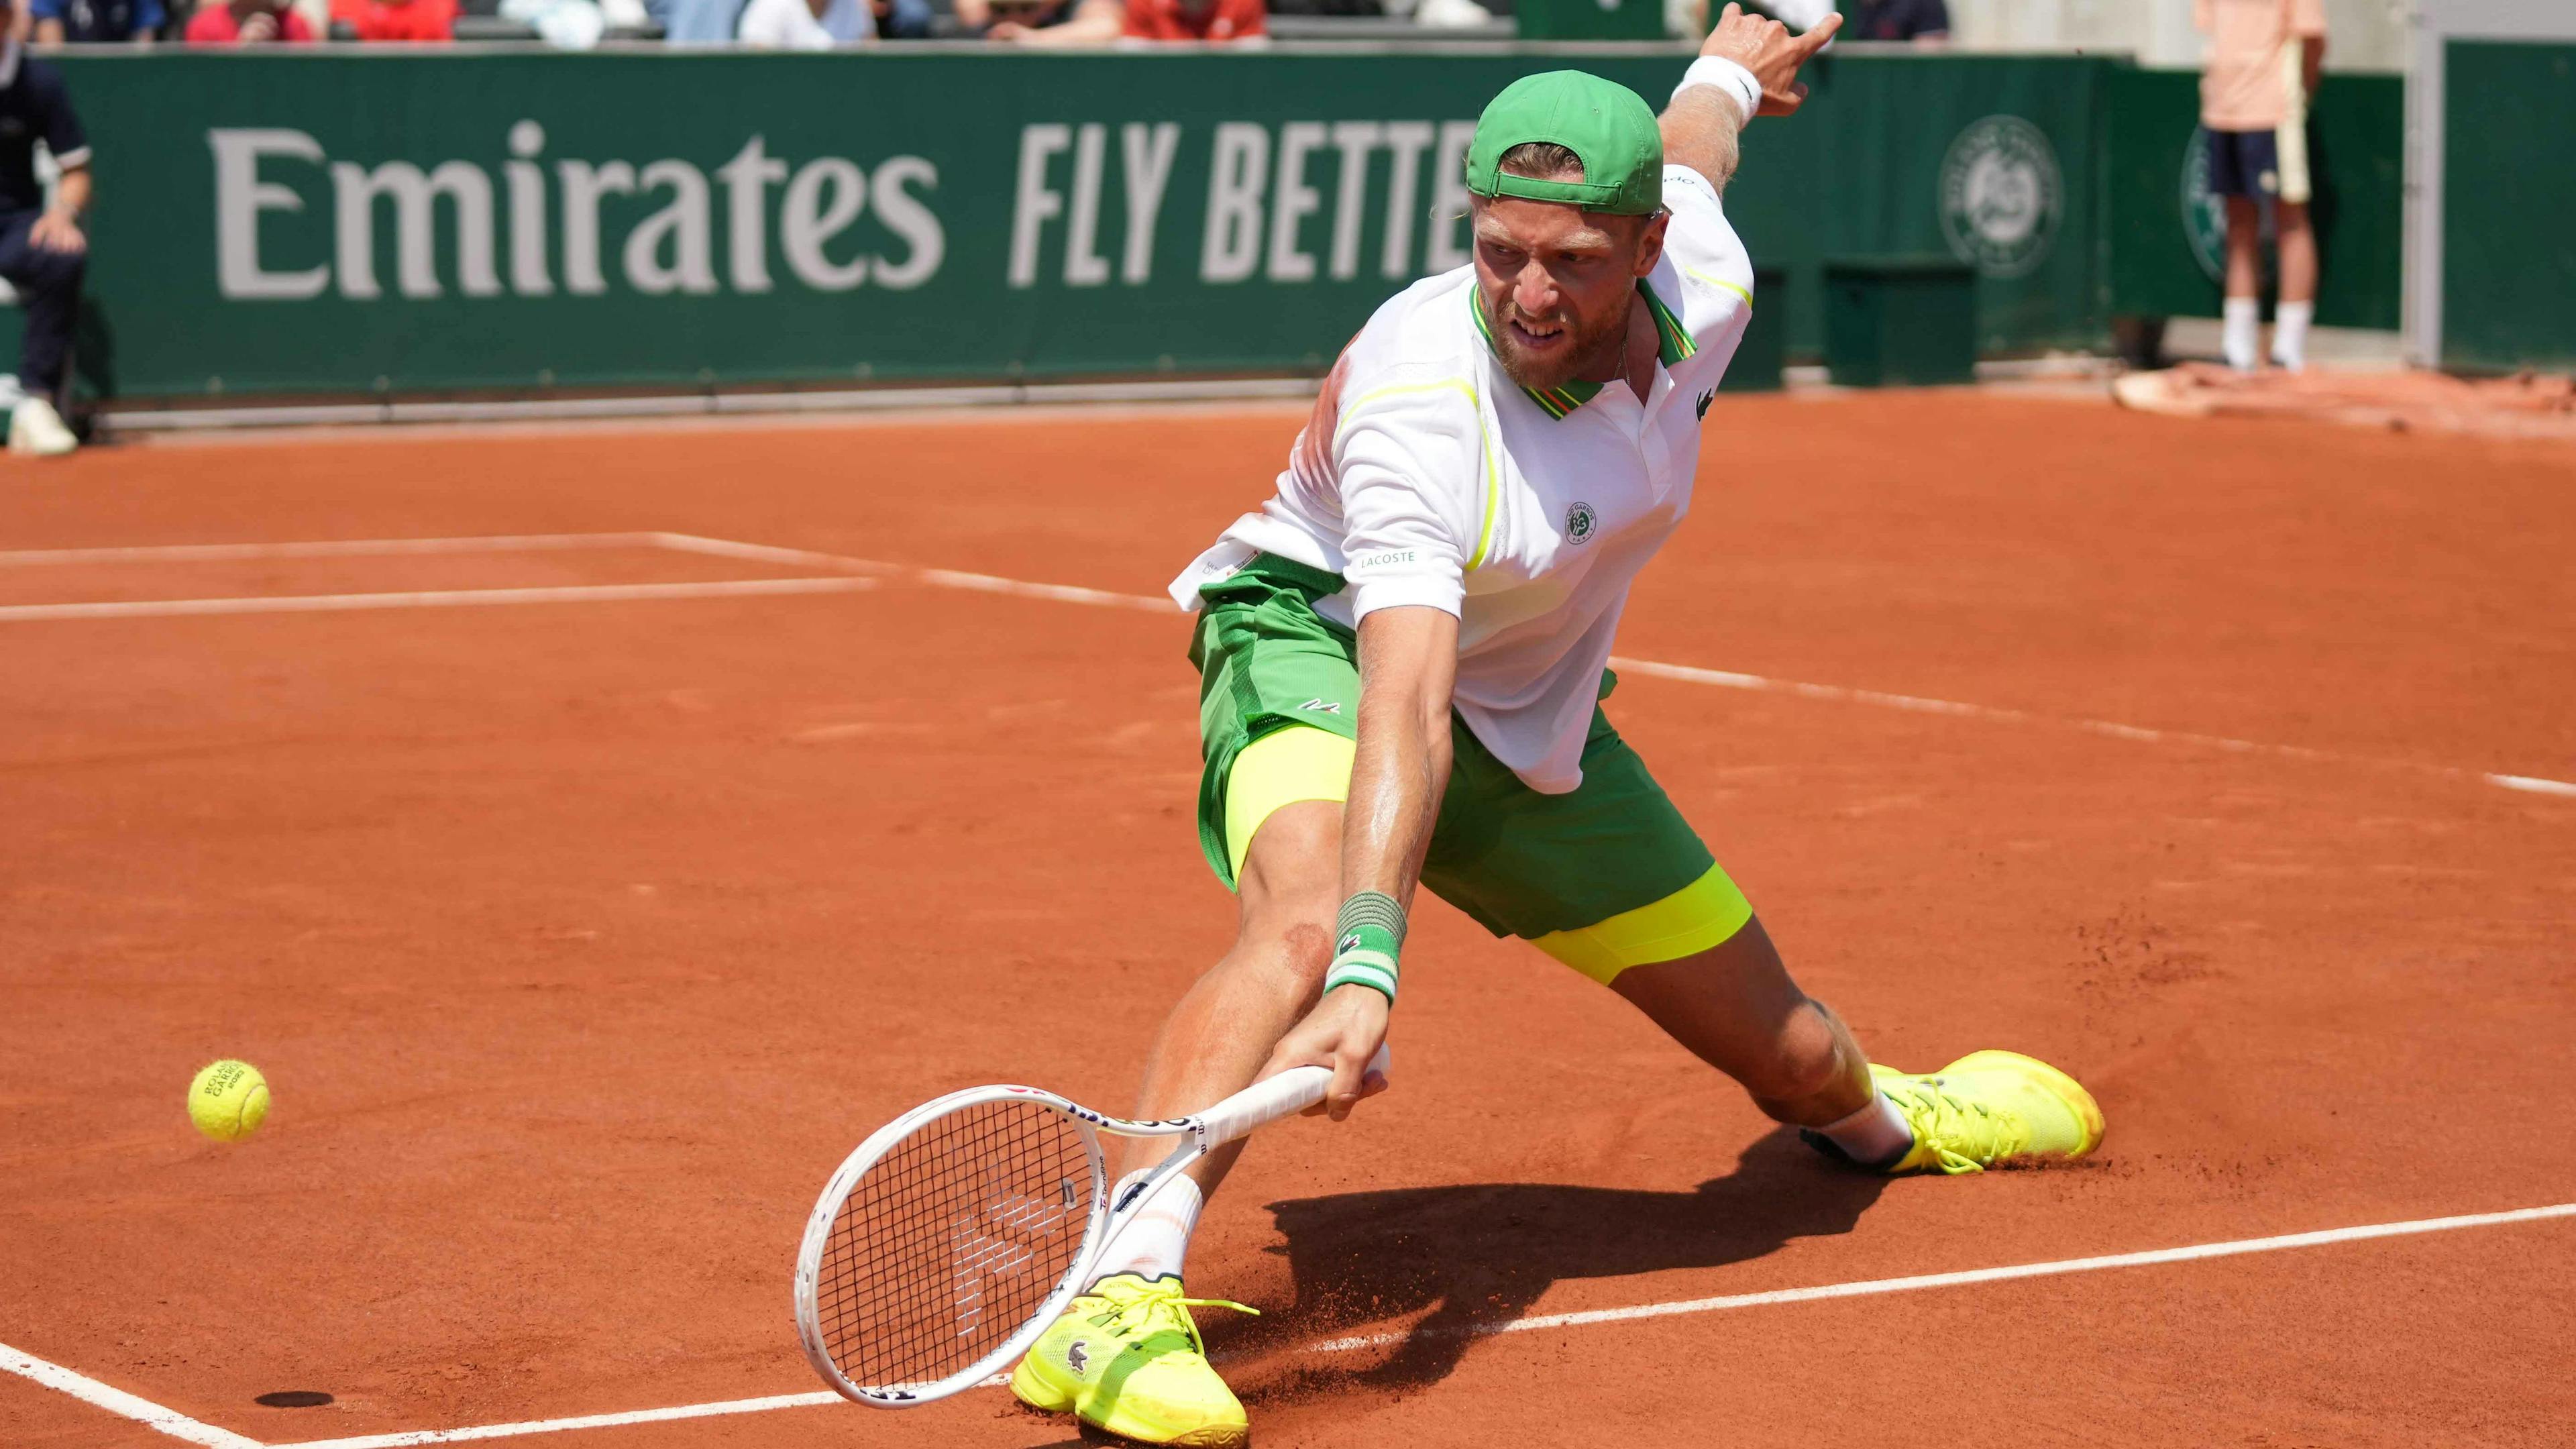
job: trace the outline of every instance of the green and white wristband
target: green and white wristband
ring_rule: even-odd
[[[1353,894],[1342,906],[1336,931],[1337,947],[1324,984],[1326,992],[1345,984],[1363,985],[1382,993],[1392,1005],[1396,995],[1399,953],[1406,931],[1405,911],[1392,897],[1378,891],[1364,891]]]

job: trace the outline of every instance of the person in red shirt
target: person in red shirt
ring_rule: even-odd
[[[1070,21],[1039,29],[1004,19],[986,31],[989,39],[1047,48],[1097,46],[1124,40],[1187,42],[1229,42],[1267,36],[1265,0],[1082,0]]]
[[[451,40],[457,9],[456,0],[331,0],[331,15],[335,25],[345,23],[353,29],[358,40],[369,42],[443,42]]]
[[[307,22],[282,0],[233,0],[228,4],[203,4],[185,27],[184,39],[190,45],[227,45],[275,42],[308,43],[317,39]]]

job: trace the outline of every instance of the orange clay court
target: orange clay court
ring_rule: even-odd
[[[1076,1443],[993,1388],[890,1416],[824,1394],[795,1347],[788,1270],[822,1178],[876,1124],[948,1088],[1020,1080],[1123,1112],[1158,1014],[1231,937],[1232,909],[1194,849],[1196,681],[1162,583],[1266,489],[1304,408],[959,413],[851,423],[379,432],[106,449],[9,482],[0,512],[1,988],[0,1441],[16,1449],[480,1442],[586,1449]],[[1192,1279],[1264,1310],[1205,1322],[1263,1446],[2172,1444],[2389,1446],[2558,1444],[2576,1418],[2576,1125],[2567,1108],[2576,991],[2576,454],[2563,445],[2148,416],[2072,399],[1931,393],[1723,400],[1709,418],[1697,514],[1643,578],[1623,630],[1616,719],[1758,906],[1801,982],[1846,1014],[1875,1058],[1919,1069],[1997,1043],[2061,1062],[2099,1094],[2111,1132],[2097,1158],[2059,1170],[1888,1180],[1830,1169],[1607,991],[1442,907],[1420,912],[1390,1092],[1341,1125],[1295,1120],[1265,1132],[1206,1218]],[[181,1110],[190,1073],[228,1055],[266,1071],[276,1107],[249,1142],[205,1142]]]

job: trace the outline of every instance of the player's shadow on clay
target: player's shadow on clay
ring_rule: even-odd
[[[1335,1368],[1331,1355],[1295,1354],[1283,1380],[1256,1386],[1246,1397],[1260,1399],[1340,1387],[1414,1388],[1448,1376],[1476,1339],[1526,1314],[1550,1286],[1566,1279],[1612,1278],[1678,1269],[1720,1267],[1766,1256],[1796,1238],[1848,1233],[1886,1185],[1886,1177],[1833,1166],[1781,1129],[1747,1147],[1733,1172],[1684,1193],[1519,1183],[1381,1190],[1270,1204],[1283,1235],[1297,1297],[1292,1310],[1259,1320],[1254,1332],[1235,1340],[1254,1353],[1298,1346],[1427,1310],[1388,1356],[1363,1369]],[[1363,1347],[1351,1355],[1364,1361],[1377,1357]]]

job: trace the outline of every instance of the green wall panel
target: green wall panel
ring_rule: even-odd
[[[2446,53],[2443,242],[2443,350],[2445,365],[2484,369],[2576,365],[2576,157],[2576,45],[2452,41]]]

